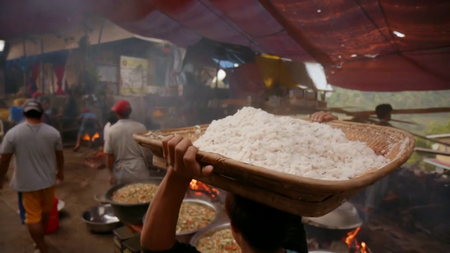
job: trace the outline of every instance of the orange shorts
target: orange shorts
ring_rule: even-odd
[[[19,206],[20,216],[23,224],[32,224],[40,222],[42,217],[42,213],[50,213],[52,209],[54,204],[55,192],[55,186],[40,190],[29,192],[18,192],[19,202]]]

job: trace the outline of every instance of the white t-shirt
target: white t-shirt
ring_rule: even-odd
[[[35,125],[24,122],[15,126],[6,133],[1,146],[0,154],[14,154],[15,169],[11,183],[12,187],[19,192],[26,192],[39,190],[48,188],[56,184],[56,179],[57,167],[55,150],[63,150],[60,133],[53,127],[43,123]]]
[[[103,134],[103,138],[105,141],[105,143],[108,137],[109,130],[111,127],[111,123],[109,122],[107,123],[106,124],[104,128]]]
[[[114,170],[119,184],[122,183],[130,183],[147,179],[150,177],[148,168],[146,162],[146,152],[150,152],[143,149],[133,138],[133,134],[146,131],[146,127],[142,124],[129,119],[122,119],[109,128],[104,147],[104,152],[108,154],[113,154],[115,159]]]

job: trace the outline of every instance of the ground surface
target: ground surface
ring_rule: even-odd
[[[65,170],[65,181],[56,187],[56,196],[66,203],[64,210],[60,214],[59,230],[53,234],[47,236],[46,240],[50,247],[50,253],[113,252],[114,248],[112,234],[102,235],[95,235],[90,233],[86,228],[84,223],[81,218],[81,214],[89,208],[97,205],[97,203],[93,198],[94,194],[105,193],[109,188],[107,169],[97,170],[88,167],[83,163],[87,154],[93,151],[86,148],[76,153],[70,150],[65,150],[66,163]],[[5,253],[29,253],[33,252],[33,243],[27,231],[26,226],[21,225],[20,219],[18,214],[17,193],[5,183],[4,189],[0,191],[0,252]],[[8,174],[11,175],[12,167]]]
[[[81,218],[81,214],[91,207],[98,205],[93,196],[99,193],[105,193],[109,188],[107,169],[96,170],[86,165],[85,158],[94,152],[89,149],[85,148],[76,153],[70,150],[65,150],[66,163],[65,170],[65,181],[56,187],[56,196],[66,203],[65,209],[60,213],[60,223],[58,231],[53,234],[47,236],[46,240],[50,247],[50,253],[81,253],[85,252],[94,253],[113,252],[114,248],[112,234],[102,235],[96,235],[89,232]],[[367,243],[374,253],[411,253],[434,252],[445,253],[450,252],[450,244],[411,229],[405,229],[396,222],[403,218],[399,211],[390,216],[385,211],[379,214],[374,214],[362,227],[358,238]],[[25,226],[21,225],[18,213],[17,193],[5,183],[4,189],[0,191],[0,253],[30,253],[34,251],[32,241]],[[8,174],[11,179],[12,167]],[[418,180],[413,186],[420,185]],[[433,193],[435,190],[428,193]]]

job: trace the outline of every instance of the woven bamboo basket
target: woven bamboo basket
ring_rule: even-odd
[[[398,129],[364,124],[336,121],[328,123],[332,127],[341,129],[346,135],[349,140],[366,142],[368,146],[374,150],[376,154],[385,156],[392,162],[381,168],[372,170],[361,176],[347,180],[321,180],[296,176],[240,162],[217,154],[199,151],[196,159],[202,164],[215,166],[213,174],[207,178],[196,179],[261,203],[293,214],[311,217],[319,217],[332,211],[360,190],[374,183],[378,180],[394,171],[407,161],[414,150],[415,140],[411,134]],[[194,141],[200,137],[206,129],[207,125],[175,129],[151,131],[146,133],[135,134],[134,139],[141,145],[150,149],[154,155],[154,166],[165,167],[167,162],[163,159],[162,140],[165,136],[172,134],[181,135]]]

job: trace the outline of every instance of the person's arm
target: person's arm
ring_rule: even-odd
[[[4,188],[3,187],[4,178],[9,168],[10,161],[13,154],[11,153],[5,153],[1,155],[0,160],[0,189]]]
[[[323,112],[323,111],[321,112],[317,112],[311,115],[311,121],[314,122],[322,123],[323,122],[327,122],[335,120],[338,120],[338,117],[333,115],[332,114],[328,112]]]
[[[109,133],[106,137],[106,140],[104,146],[104,153],[108,154],[107,155],[106,165],[108,169],[110,175],[109,176],[109,181],[111,185],[117,184],[116,183],[116,179],[114,173],[114,165],[115,159],[113,150],[111,145],[110,145],[112,142],[111,136]]]
[[[115,185],[117,182],[116,178],[115,177],[113,167],[114,169],[114,160],[115,162],[114,154],[107,154],[107,164],[106,164],[109,171],[109,181],[111,185]]]
[[[57,178],[61,183],[64,179],[64,159],[63,148],[62,139],[59,133],[58,132],[57,142],[56,140],[55,149],[55,153],[57,168],[57,174],[56,176]]]
[[[9,168],[10,161],[12,156],[15,151],[15,146],[14,144],[12,130],[10,130],[4,137],[1,146],[0,154],[1,152],[0,163],[0,189],[2,189],[4,180],[4,178]]]
[[[202,169],[200,165],[195,158],[198,151],[189,139],[184,139],[180,136],[171,136],[163,139],[163,147],[164,155],[169,165],[167,174],[161,183],[158,190],[149,207],[141,235],[141,244],[145,251],[167,251],[174,248],[176,244],[176,227],[180,206],[191,181],[194,176],[208,176],[213,170],[212,166],[208,166]]]
[[[55,151],[57,167],[57,172],[56,176],[57,178],[60,182],[64,181],[64,155],[62,150],[57,150]]]

